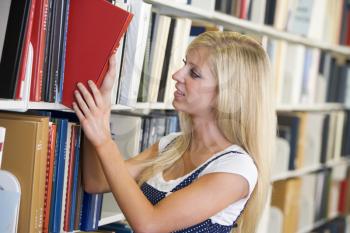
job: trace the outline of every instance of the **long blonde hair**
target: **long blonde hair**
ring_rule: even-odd
[[[276,132],[276,116],[274,100],[274,83],[270,73],[270,64],[266,53],[259,43],[247,36],[233,32],[206,32],[197,37],[188,47],[187,53],[194,51],[199,48],[209,49],[209,63],[212,67],[212,72],[218,83],[216,118],[219,128],[226,138],[232,143],[240,146],[247,151],[254,161],[258,171],[258,179],[257,184],[242,214],[238,220],[238,227],[235,231],[246,233],[254,233],[264,207],[270,182],[270,169],[271,159],[274,153],[274,148]],[[192,137],[192,124],[190,116],[185,113],[179,112],[180,124],[182,133],[167,150],[160,152],[162,155],[149,162],[149,167],[143,171],[139,178],[139,185],[154,175],[168,168],[181,157],[188,148]]]

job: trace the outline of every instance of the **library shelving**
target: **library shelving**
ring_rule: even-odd
[[[325,52],[330,54],[340,60],[349,60],[350,56],[350,46],[338,45],[316,39],[309,38],[289,32],[278,29],[274,27],[242,19],[213,10],[207,10],[170,0],[149,0],[141,1],[133,0],[139,5],[147,3],[152,6],[148,8],[154,13],[171,17],[190,19],[194,21],[210,23],[221,29],[237,31],[251,35],[258,38],[264,43],[268,40],[276,40],[292,44],[299,45]],[[328,169],[332,170],[342,167],[349,167],[350,164],[349,155],[342,154],[341,158],[330,159],[322,163],[318,163],[272,175],[271,183],[292,179],[297,179],[307,175],[318,173]],[[30,101],[29,94],[29,87],[30,80],[26,79],[26,87],[21,100],[14,100],[0,99],[0,110],[11,111],[25,112],[29,110],[52,110],[61,112],[63,113],[73,111],[59,103],[38,102]],[[349,104],[325,102],[319,102],[304,103],[279,103],[276,109],[278,113],[288,113],[295,112],[331,114],[333,112],[349,112],[350,109]],[[126,103],[112,105],[111,110],[113,115],[139,112],[147,114],[154,110],[159,111],[170,111],[174,109],[169,102],[148,102],[126,101]],[[113,210],[105,210],[102,208],[101,218],[97,224],[101,226],[118,221],[124,220],[124,216],[120,212]],[[298,233],[306,233],[327,223],[330,219],[319,219],[310,225],[304,226],[298,230]],[[141,64],[146,60],[144,55],[140,53],[141,63],[130,62],[136,66]],[[134,83],[129,87],[124,87],[124,89],[132,89],[138,86]],[[139,82],[141,78],[141,74],[133,76],[130,80],[136,77]],[[146,10],[140,8],[139,14],[146,14]],[[146,25],[138,22],[137,27],[141,28]],[[140,120],[134,120],[135,124],[141,125]],[[139,42],[140,38],[136,38],[133,42]],[[140,71],[143,69],[137,66],[136,70]],[[125,1],[116,1],[118,5]],[[121,71],[121,82],[124,81],[122,75]],[[109,205],[116,205],[112,201]],[[144,39],[148,36],[145,32]]]

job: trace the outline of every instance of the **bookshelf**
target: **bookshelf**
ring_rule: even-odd
[[[328,43],[325,43],[321,41],[310,39],[300,36],[286,32],[280,31],[270,26],[255,23],[245,20],[230,16],[219,12],[203,10],[193,6],[182,4],[178,4],[174,1],[150,0],[145,1],[153,5],[161,14],[165,14],[174,15],[181,17],[185,17],[197,19],[201,19],[215,23],[218,25],[221,25],[228,29],[233,30],[239,30],[256,34],[263,35],[267,36],[271,38],[280,39],[288,42],[305,45],[306,46],[315,48],[319,48],[323,50],[329,51],[346,56],[350,56],[350,48],[346,46],[333,45]]]
[[[319,49],[330,53],[342,59],[349,59],[350,55],[350,49],[348,46],[336,45],[305,37],[284,31],[279,30],[271,26],[256,23],[235,17],[219,12],[206,10],[189,5],[176,3],[176,1],[164,0],[145,0],[144,2],[151,4],[154,12],[170,16],[181,17],[203,21],[216,25],[222,28],[256,35],[258,37],[262,37],[271,39],[275,39],[293,44],[302,45],[311,48]],[[25,92],[22,100],[0,100],[0,110],[24,112],[28,110],[52,110],[64,112],[72,112],[72,110],[58,103],[37,102],[29,101],[29,92]],[[294,178],[299,178],[309,174],[328,169],[335,169],[339,166],[350,166],[350,159],[327,160],[324,164],[316,164],[281,173],[273,176],[271,182],[281,181]],[[298,112],[317,113],[328,113],[340,111],[350,110],[349,106],[339,103],[319,103],[301,104],[279,104],[276,110],[280,113]],[[147,114],[153,110],[174,110],[170,103],[158,103],[138,102],[128,105],[118,104],[112,105],[111,109],[113,114],[117,114],[121,112],[133,114],[135,112],[141,111]],[[105,211],[101,215],[98,225],[100,226],[125,219],[121,213],[117,213]],[[309,232],[313,229],[322,225],[328,221],[327,219],[317,221],[312,225],[299,229],[299,233]],[[28,79],[26,85],[28,86]]]
[[[341,159],[339,160],[329,161],[324,164],[315,165],[303,168],[298,169],[296,170],[290,171],[272,176],[271,182],[280,181],[278,180],[283,180],[291,178],[298,177],[327,168],[335,168],[338,166],[349,166],[350,164],[350,159]]]

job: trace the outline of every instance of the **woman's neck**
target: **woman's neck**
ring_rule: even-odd
[[[191,145],[189,149],[190,152],[201,151],[208,151],[214,153],[218,151],[223,150],[231,144],[225,137],[219,128],[214,118],[208,118],[210,117],[205,118],[201,117],[202,118],[192,118],[193,129]]]

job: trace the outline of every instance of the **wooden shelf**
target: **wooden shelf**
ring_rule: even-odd
[[[37,102],[29,102],[28,107],[28,109],[47,110],[56,110],[73,112],[73,110],[61,104],[55,103]],[[111,109],[112,111],[123,110],[129,110],[133,108],[127,106],[121,105],[112,105]]]
[[[190,5],[183,4],[179,4],[174,1],[166,0],[146,0],[146,2],[152,4],[160,13],[164,14],[173,15],[195,19],[199,19],[216,23],[216,24],[224,26],[225,28],[237,31],[238,30],[266,36],[276,39],[284,40],[291,43],[295,43],[302,44],[309,47],[318,48],[328,51],[347,56],[350,56],[350,47],[346,46],[335,45],[327,43],[317,40],[304,37],[283,31],[279,31],[273,27],[259,24],[249,21],[218,12],[213,11],[209,11],[197,8]]]
[[[72,109],[66,107],[61,104],[56,103],[38,102],[28,102],[21,100],[12,100],[0,99],[0,110],[4,110],[24,112],[30,109],[41,110],[52,110],[67,111],[72,112]],[[302,111],[307,111],[311,112],[314,111],[325,112],[343,110],[349,110],[350,108],[342,104],[336,103],[325,103],[323,104],[295,105],[278,105],[276,109],[279,112]],[[174,108],[171,104],[157,103],[137,103],[132,107],[118,104],[111,107],[111,111],[138,110],[174,110]]]
[[[339,166],[342,165],[346,165],[346,166],[350,165],[350,159],[348,158],[344,158],[334,161],[328,161],[328,162],[324,164],[320,164],[308,167],[307,167],[292,171],[288,171],[277,175],[274,175],[271,180],[273,182],[290,178],[299,177],[303,175],[317,171],[322,169]]]
[[[39,110],[57,110],[64,111],[73,112],[73,110],[61,104],[56,103],[38,102],[29,102],[28,105],[28,109]]]
[[[318,111],[322,112],[323,111],[327,112],[330,111],[343,110],[347,109],[345,105],[344,104],[336,103],[325,103],[321,104],[320,102],[320,104],[296,105],[278,105],[276,109],[280,112],[289,111]]]
[[[123,214],[121,213],[116,213],[102,212],[101,218],[98,224],[100,226],[101,226],[115,222],[125,220],[125,218]]]
[[[174,107],[172,105],[168,105],[163,103],[138,103],[134,106],[132,106],[136,109],[141,109],[145,110],[145,109],[149,110],[147,109],[154,110],[174,110]]]
[[[21,100],[12,100],[0,99],[0,110],[15,111],[22,112],[26,111],[26,102]]]

